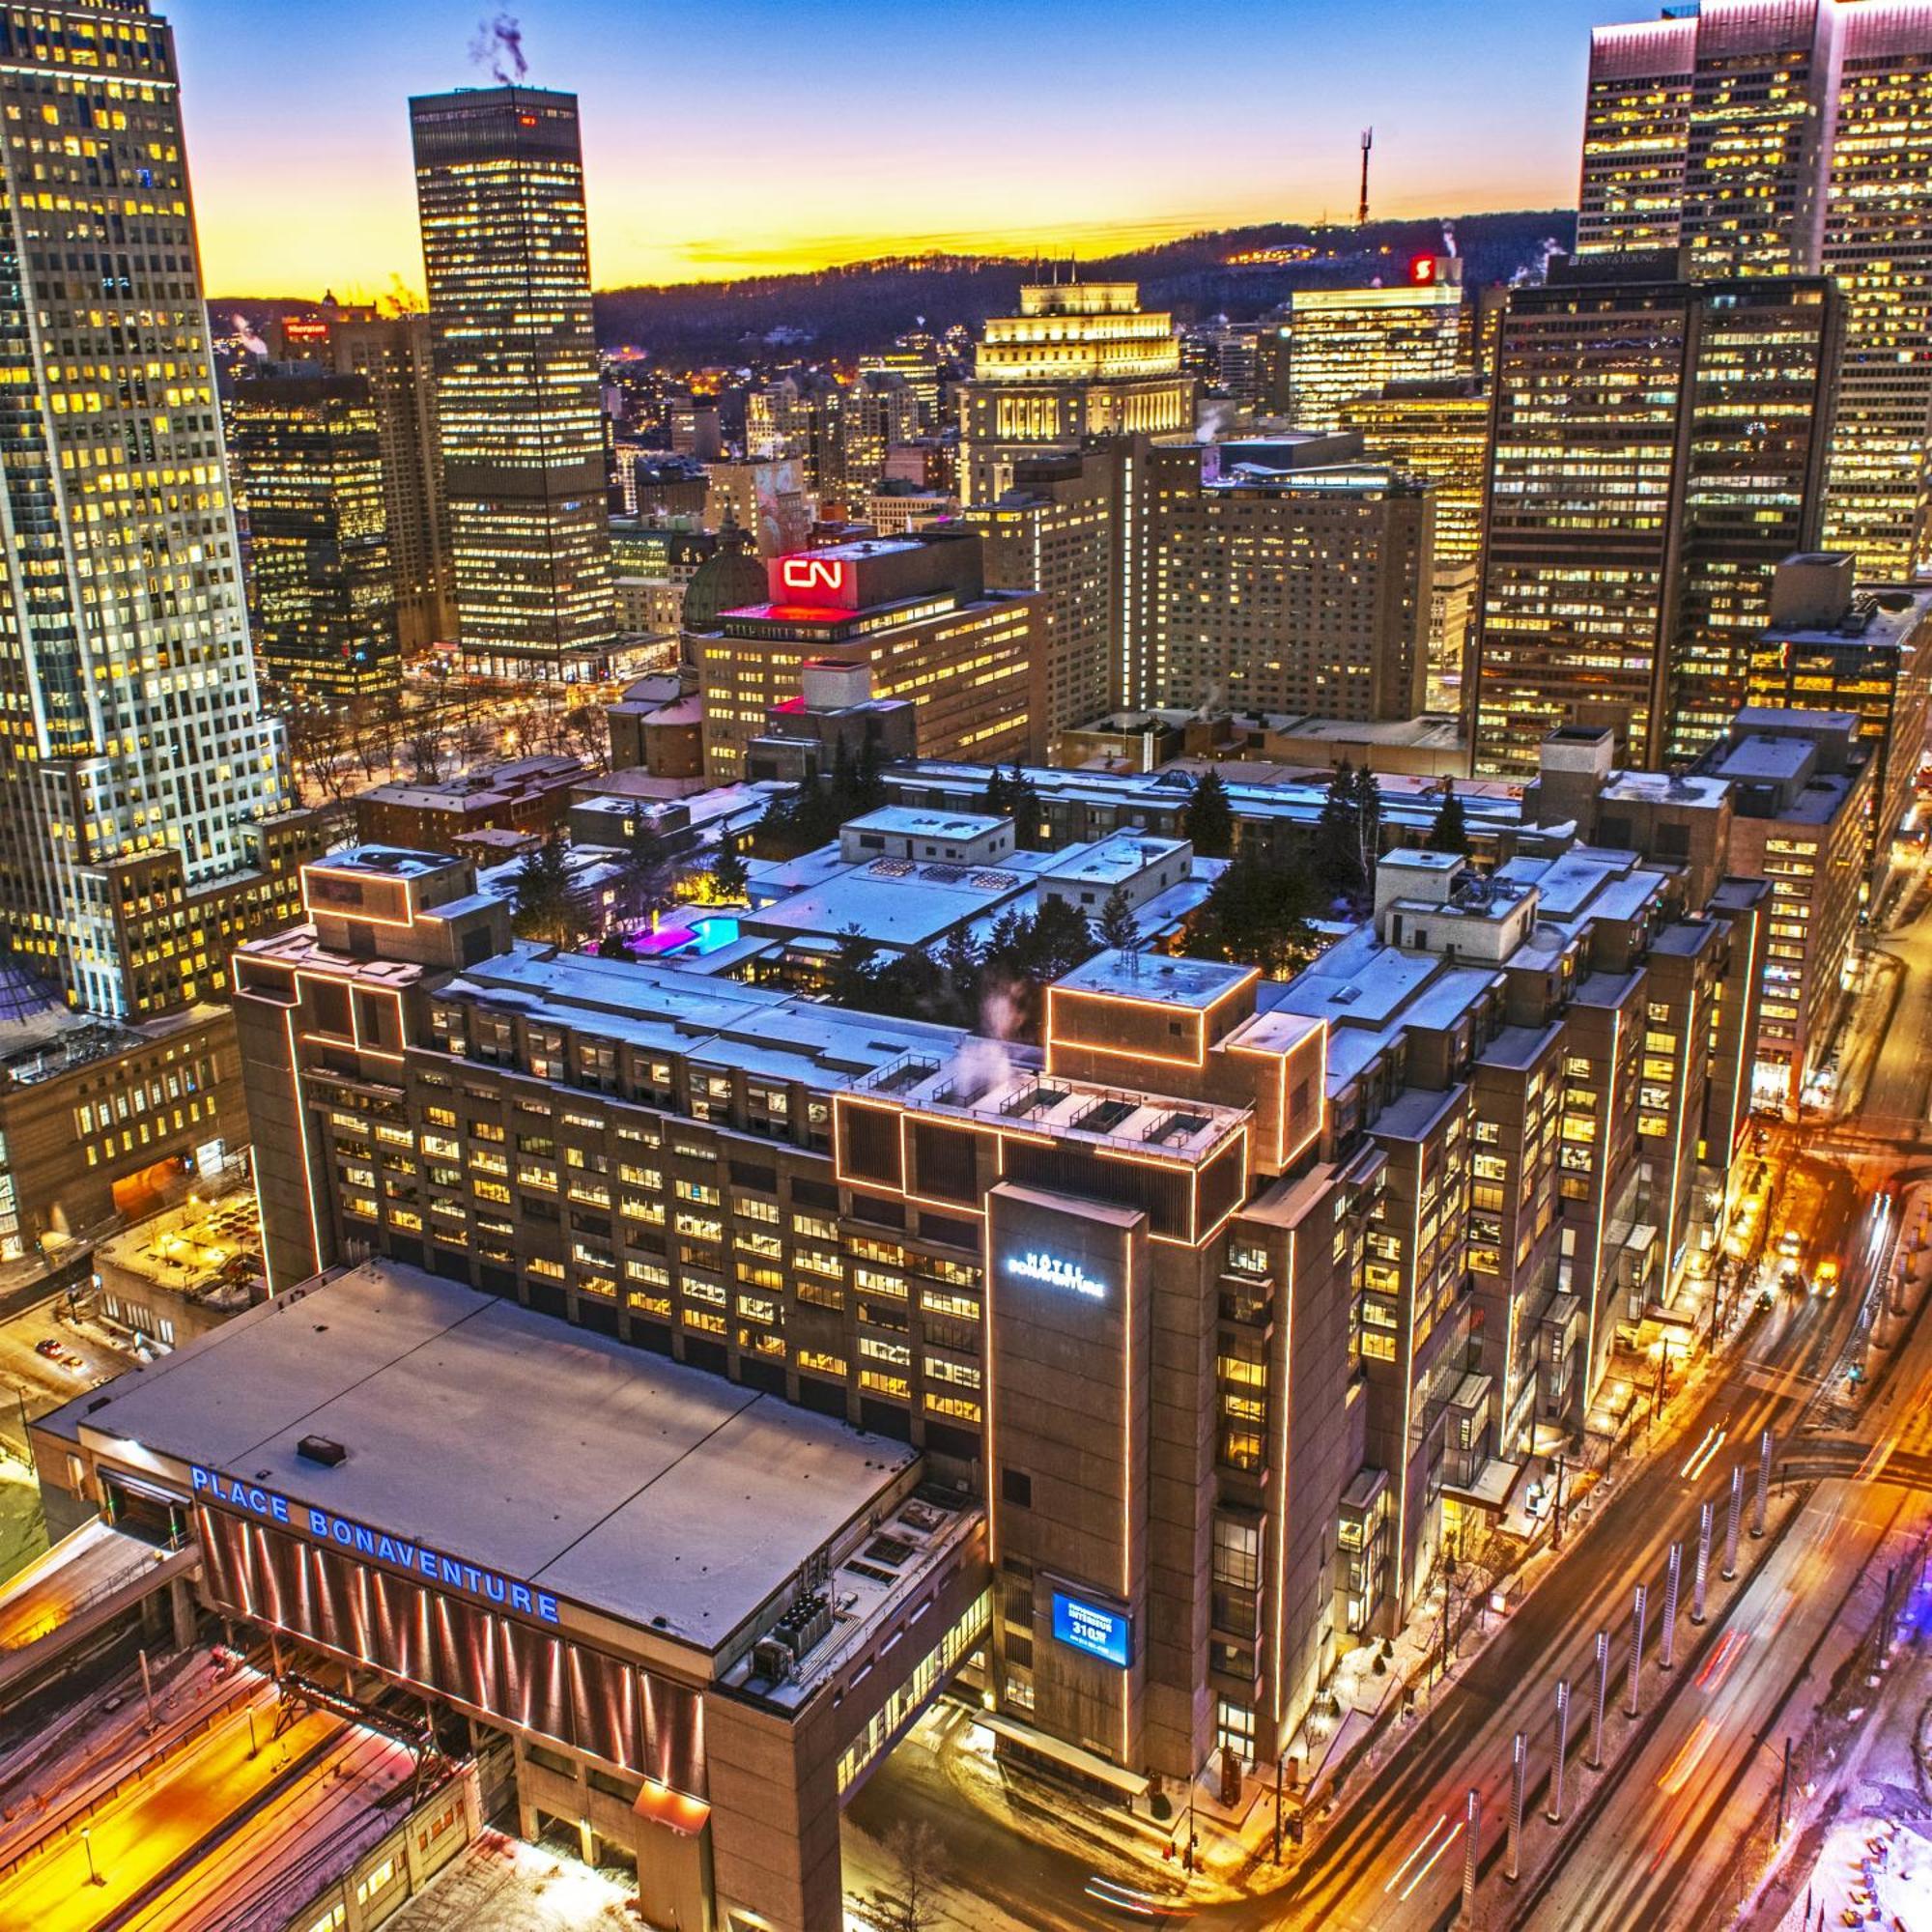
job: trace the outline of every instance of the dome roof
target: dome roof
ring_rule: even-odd
[[[736,548],[721,547],[696,570],[686,585],[681,621],[686,632],[716,632],[722,611],[769,601],[766,570],[756,558]]]

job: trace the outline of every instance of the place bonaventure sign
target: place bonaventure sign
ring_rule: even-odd
[[[283,1525],[355,1555],[364,1556],[428,1581],[463,1590],[491,1604],[554,1625],[560,1622],[556,1598],[551,1593],[443,1552],[421,1542],[373,1528],[330,1511],[292,1500],[274,1491],[190,1463],[190,1481],[195,1495],[242,1514]]]

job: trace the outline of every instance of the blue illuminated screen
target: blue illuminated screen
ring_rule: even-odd
[[[1052,1626],[1054,1638],[1085,1653],[1122,1668],[1129,1663],[1130,1629],[1128,1617],[1055,1591],[1052,1600]]]

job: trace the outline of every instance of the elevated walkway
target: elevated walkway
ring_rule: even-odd
[[[199,1566],[199,1545],[190,1542],[176,1549],[161,1548],[96,1520],[74,1531],[0,1587],[0,1703],[48,1667],[56,1665],[70,1649]]]

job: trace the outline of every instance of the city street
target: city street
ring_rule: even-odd
[[[1773,1155],[1805,1178],[1811,1262],[1835,1257],[1842,1274],[1834,1293],[1777,1292],[1769,1310],[1752,1316],[1729,1361],[1667,1410],[1655,1453],[1624,1468],[1561,1559],[1376,1773],[1346,1789],[1332,1817],[1310,1819],[1309,1843],[1288,1884],[1271,1895],[1199,1908],[1193,1923],[1247,1927],[1428,1928],[1455,1916],[1463,1881],[1464,1805],[1472,1785],[1483,1796],[1477,1921],[1569,1928],[1713,1922],[1741,1848],[1776,1802],[1782,1737],[1804,1731],[1844,1660],[1876,1623],[1885,1567],[1903,1564],[1925,1526],[1932,1485],[1932,1412],[1918,1397],[1932,1378],[1932,1322],[1915,1321],[1891,1356],[1868,1346],[1869,1314],[1899,1231],[1899,1188],[1932,1173],[1932,918],[1916,876],[1900,905],[1902,927],[1874,944],[1897,965],[1874,976],[1853,1025],[1870,1037],[1848,1074],[1847,1118],[1774,1134]],[[1079,1805],[1063,1806],[1049,1844],[1031,1842],[959,1797],[947,1778],[944,1753],[912,1740],[882,1767],[848,1810],[848,1896],[873,1883],[881,1845],[895,1823],[923,1820],[944,1842],[943,1870],[970,1876],[975,1924],[1087,1927],[1122,1922],[1085,1892],[1094,1874],[1158,1888],[1096,1833],[1091,1861],[1065,1843]],[[1721,1544],[1733,1466],[1744,1463],[1749,1492],[1764,1430],[1774,1434],[1778,1475],[1800,1489],[1787,1522],[1776,1509],[1764,1544],[1744,1540],[1735,1594],[1726,1602],[1713,1552],[1711,1617],[1693,1629],[1688,1609],[1700,1502],[1712,1502]],[[1521,1884],[1503,1877],[1514,1734],[1527,1734],[1529,1813],[1548,1804],[1554,1690],[1559,1677],[1572,1683],[1565,1826],[1526,1832]],[[1623,1702],[1634,1586],[1650,1587],[1640,1719],[1611,1721],[1604,1772],[1584,1768],[1597,1631],[1610,1634],[1610,1703]],[[1673,1541],[1686,1546],[1674,1673],[1657,1667],[1667,1551]],[[1010,1776],[1009,1804],[1053,1807],[1050,1790]],[[1873,1378],[1862,1401],[1847,1376],[1857,1366]]]

